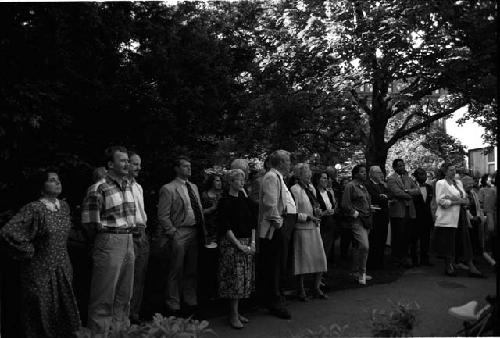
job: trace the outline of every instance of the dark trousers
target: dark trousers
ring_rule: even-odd
[[[378,269],[384,267],[384,257],[386,241],[387,241],[389,219],[387,214],[383,212],[378,212],[374,214],[373,221],[373,227],[369,234],[369,252],[367,266],[371,269]]]
[[[203,282],[198,283],[198,298],[200,302],[205,301],[216,299],[218,296],[217,288],[218,286],[217,278],[219,259],[219,248],[211,248],[201,247],[199,254],[198,263],[198,270],[199,280]]]
[[[328,260],[334,261],[334,257],[333,248],[335,240],[335,222],[332,215],[321,218],[320,231],[323,243],[323,247],[325,252],[325,254]]]
[[[287,272],[289,245],[296,218],[296,214],[292,215],[285,215],[282,226],[279,230],[275,230],[271,239],[260,239],[260,258],[262,278],[263,283],[262,288],[262,299],[265,300],[267,306],[271,308],[276,308],[284,306],[282,298],[283,294],[283,288],[287,279]]]
[[[432,225],[424,220],[417,218],[411,228],[411,236],[410,249],[411,257],[413,264],[419,264],[418,257],[420,257],[420,263],[424,263],[429,261],[429,255],[430,237]]]
[[[397,261],[401,261],[406,260],[409,256],[409,245],[411,237],[411,226],[414,221],[409,217],[408,208],[406,211],[405,217],[401,218],[391,218],[391,254],[393,259]]]
[[[133,291],[131,300],[130,317],[134,320],[138,320],[140,313],[143,297],[144,287],[150,252],[149,240],[145,232],[145,228],[140,226],[138,235],[134,235],[133,241],[134,245],[135,262],[134,267],[134,280]]]
[[[353,241],[353,238],[352,229],[343,226],[340,231],[340,255],[342,259],[347,259],[348,255],[349,248]]]

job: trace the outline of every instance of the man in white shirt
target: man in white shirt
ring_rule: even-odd
[[[147,216],[145,212],[143,193],[142,186],[136,181],[142,168],[140,156],[134,152],[129,152],[129,177],[134,198],[136,210],[135,215],[135,230],[133,237],[135,258],[134,273],[134,282],[130,313],[130,319],[132,323],[138,323],[141,306],[142,302],[145,278],[147,269],[150,249],[149,245],[149,241],[145,231],[147,222]]]
[[[296,206],[291,194],[284,182],[284,178],[289,174],[291,164],[289,152],[282,150],[277,150],[270,155],[269,160],[270,169],[263,177],[260,191],[258,227],[260,257],[263,279],[263,299],[273,315],[283,319],[290,319],[291,315],[284,305],[284,299],[282,288],[286,279],[288,255],[288,248],[292,232],[297,216]]]

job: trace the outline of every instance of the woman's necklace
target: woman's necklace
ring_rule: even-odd
[[[43,197],[39,199],[46,207],[47,209],[51,211],[56,212],[60,210],[60,202],[57,198],[52,201],[47,198]]]

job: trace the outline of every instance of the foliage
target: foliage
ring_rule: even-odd
[[[266,12],[267,20],[261,20],[263,41],[256,56],[263,75],[274,74],[269,83],[287,88],[288,93],[315,97],[310,102],[331,101],[336,110],[313,111],[317,121],[329,116],[340,122],[344,113],[347,120],[356,126],[355,133],[339,132],[338,138],[333,137],[336,142],[346,139],[355,144],[360,141],[364,146],[368,164],[385,165],[388,150],[400,140],[451,114],[464,105],[491,103],[494,96],[493,83],[496,55],[494,43],[484,44],[474,42],[470,37],[480,31],[488,35],[488,39],[495,36],[494,20],[496,4],[491,1],[445,3],[436,0],[418,1],[373,1],[333,0],[321,2],[297,1],[283,1]],[[303,123],[295,124],[293,114],[287,113],[291,118],[286,121],[283,129],[290,135],[289,145],[297,146],[296,130],[322,137],[329,134],[306,116]],[[392,135],[387,135],[386,128],[391,121],[401,121],[400,126]],[[487,65],[486,73],[475,59],[478,53]],[[480,19],[479,29],[464,23]],[[463,15],[468,18],[458,20],[461,24],[454,24],[455,15]],[[360,93],[358,88],[368,85],[370,90]],[[478,87],[487,89],[480,97]],[[332,132],[335,136],[338,131],[333,124]],[[477,71],[484,76],[478,82]],[[448,95],[441,96],[443,89],[448,91]],[[490,80],[482,81],[485,76]]]
[[[416,302],[408,303],[399,302],[396,304],[390,301],[392,310],[380,310],[374,309],[372,312],[371,325],[372,323],[372,334],[376,337],[411,337],[413,329],[418,322],[417,319],[417,315],[420,308]]]
[[[208,328],[209,324],[207,321],[202,321],[194,320],[190,318],[186,319],[177,317],[164,317],[159,314],[155,314],[152,322],[144,323],[140,325],[133,325],[129,328],[112,331],[110,335],[111,338],[194,338],[199,337],[204,334],[211,334],[215,335],[214,331]],[[91,338],[92,336],[91,331],[86,328],[81,328],[77,335],[78,338]]]
[[[425,134],[417,134],[411,135],[406,138],[399,141],[389,150],[388,157],[386,163],[386,168],[391,168],[393,159],[400,158],[405,160],[406,168],[410,173],[420,167],[427,171],[433,171],[440,166],[441,163],[446,162],[452,163],[459,169],[464,169],[464,157],[466,153],[459,141],[438,128],[431,130]]]
[[[183,2],[173,7],[161,2],[85,3],[4,3],[0,12],[0,72],[0,159],[7,163],[0,177],[0,211],[14,209],[36,197],[28,195],[26,178],[40,166],[56,164],[63,174],[64,196],[73,207],[79,205],[88,186],[92,167],[103,164],[103,149],[112,144],[122,144],[142,154],[144,172],[141,177],[147,206],[154,206],[158,188],[171,178],[170,159],[182,152],[193,158],[194,181],[201,179],[204,167],[223,166],[235,157],[259,157],[275,148],[287,148],[303,160],[318,155],[322,164],[342,163],[361,147],[369,164],[384,165],[389,149],[399,141],[467,104],[469,108],[467,116],[493,132],[496,121],[496,2],[491,0],[444,2],[440,0],[373,0],[279,1],[264,0],[229,2]],[[446,89],[448,94],[438,99],[435,90]],[[367,92],[358,91],[364,85],[372,88]],[[389,133],[389,125],[398,126]]]
[[[305,338],[327,338],[340,337],[344,337],[346,336],[346,332],[348,328],[348,325],[341,326],[337,324],[333,324],[328,327],[321,326],[319,329],[314,331],[309,329],[306,332],[302,337]]]
[[[231,135],[231,121],[245,103],[242,99],[246,94],[237,79],[242,70],[251,67],[253,55],[243,33],[251,27],[257,6],[250,3],[221,3],[206,4],[193,2],[170,6],[159,3],[4,4],[0,13],[0,37],[3,47],[0,55],[2,78],[0,85],[0,158],[7,163],[0,180],[0,210],[15,208],[37,197],[25,193],[26,178],[39,167],[51,164],[57,165],[63,174],[64,193],[71,206],[78,206],[89,184],[92,166],[103,165],[103,150],[111,144],[122,144],[137,151],[142,157],[144,170],[141,180],[146,192],[145,198],[155,199],[154,192],[171,178],[170,159],[182,152],[192,157],[195,176],[211,164],[211,158],[224,136]]]

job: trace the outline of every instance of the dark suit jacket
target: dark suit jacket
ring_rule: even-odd
[[[388,196],[389,192],[385,184],[381,183],[377,184],[372,181],[368,179],[365,184],[368,191],[371,197],[372,204],[378,206],[382,209],[374,211],[374,218],[379,219],[383,221],[388,221],[389,216],[388,209],[388,199],[381,196],[381,194]]]
[[[325,211],[326,209],[326,204],[323,199],[318,189],[316,189],[316,198],[320,206],[321,211]],[[333,209],[335,209],[336,206],[334,200],[330,191],[327,191],[327,194]]]
[[[434,197],[433,192],[433,188],[429,184],[425,184],[427,192],[427,196],[426,201],[423,200],[423,196],[420,194],[413,197],[416,213],[417,225],[424,224],[428,226],[432,226],[433,222],[433,218],[431,208],[431,202]]]
[[[406,209],[408,206],[409,210],[409,217],[413,219],[416,217],[415,212],[415,208],[411,192],[405,192],[405,190],[410,191],[416,191],[418,188],[415,182],[406,174],[401,176],[395,172],[387,177],[387,186],[390,194],[391,199],[389,202],[389,211],[390,217],[399,218],[405,217]]]

